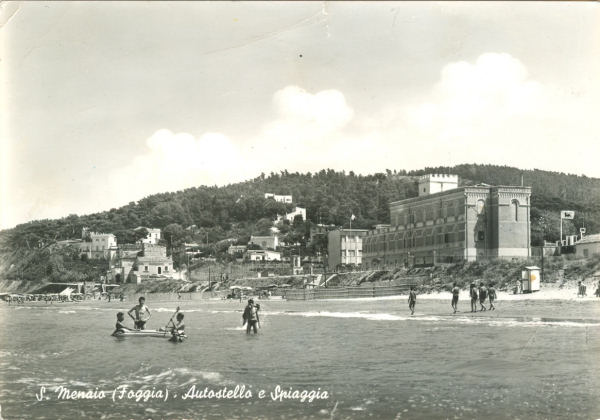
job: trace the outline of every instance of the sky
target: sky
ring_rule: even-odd
[[[363,174],[466,163],[484,163],[558,171],[600,178],[600,131],[600,4],[592,2],[177,2],[8,2],[0,2],[0,229],[29,221],[109,210],[152,194],[203,185],[224,185],[283,170],[305,172],[329,168]]]

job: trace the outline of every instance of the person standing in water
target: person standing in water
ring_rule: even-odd
[[[254,334],[257,334],[257,325],[259,322],[259,316],[258,312],[260,308],[260,305],[255,305],[253,299],[248,299],[248,305],[245,307],[243,315],[243,325],[247,325],[246,329],[246,333],[249,334],[253,328]]]
[[[145,304],[145,299],[143,296],[139,298],[139,303],[131,309],[127,314],[133,319],[134,323],[135,329],[141,330],[145,329],[146,322],[150,319],[151,315],[149,309]],[[135,312],[135,317],[131,314]]]
[[[477,290],[474,283],[471,283],[470,286],[471,307],[471,312],[477,312],[477,305],[478,295]]]
[[[411,311],[411,315],[415,314],[414,313],[416,302],[416,293],[414,289],[414,286],[410,286],[410,290],[408,298],[409,308]]]
[[[493,303],[496,298],[496,292],[494,287],[494,283],[493,282],[489,284],[488,291],[488,296],[490,305],[489,310],[495,310],[495,305],[494,307]]]
[[[452,295],[452,301],[451,305],[455,313],[457,312],[457,308],[459,297],[460,290],[455,282],[454,284],[453,282]]]
[[[479,289],[479,297],[480,307],[480,311],[486,311],[487,309],[484,305],[485,301],[487,297],[487,290],[483,282],[480,282]]]

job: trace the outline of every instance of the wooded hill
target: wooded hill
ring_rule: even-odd
[[[389,223],[389,202],[417,196],[417,176],[429,173],[449,173],[459,175],[461,185],[484,183],[492,185],[521,185],[532,186],[532,245],[540,245],[544,240],[555,241],[559,236],[560,210],[575,210],[575,219],[564,223],[564,234],[574,234],[585,224],[588,233],[600,232],[600,179],[539,170],[525,170],[504,166],[465,164],[452,167],[425,168],[417,171],[391,170],[371,175],[362,175],[331,170],[303,174],[286,172],[266,174],[245,182],[219,187],[202,186],[171,193],[153,195],[119,208],[84,216],[70,215],[61,219],[32,221],[0,232],[0,251],[2,266],[21,265],[28,253],[37,252],[52,243],[64,239],[80,238],[82,227],[88,227],[91,231],[114,233],[119,243],[132,243],[135,238],[134,229],[140,226],[162,228],[166,246],[175,251],[183,242],[209,243],[209,252],[215,254],[223,251],[231,241],[247,242],[251,234],[266,233],[277,215],[292,210],[292,206],[264,199],[265,192],[293,196],[294,204],[306,208],[308,222],[283,226],[282,234],[292,242],[299,242],[304,252],[316,251],[307,246],[308,233],[311,225],[318,223],[348,226],[352,213],[357,217],[352,223],[352,228],[370,228],[379,223]],[[21,267],[20,276],[26,275],[27,267]],[[16,270],[9,270],[12,277]]]

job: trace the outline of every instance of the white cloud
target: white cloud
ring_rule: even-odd
[[[206,133],[197,138],[187,133],[174,133],[165,129],[157,130],[146,142],[147,149],[132,160],[131,164],[112,173],[109,183],[116,194],[122,197],[121,201],[137,198],[158,192],[177,190],[199,185],[211,185],[237,181],[244,178],[244,169],[242,160],[238,150],[228,137],[220,133]],[[132,185],[132,189],[123,187]]]
[[[347,104],[344,95],[340,92],[336,90],[326,90],[313,94],[307,92],[302,88],[295,86],[288,86],[274,93],[274,104],[282,119],[288,123],[293,124],[307,124],[326,132],[330,132],[343,127],[352,119],[353,111]]]

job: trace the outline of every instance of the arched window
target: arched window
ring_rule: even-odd
[[[511,203],[511,214],[514,221],[518,221],[518,217],[519,203],[517,200],[512,200]]]

